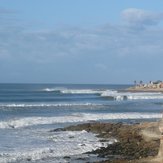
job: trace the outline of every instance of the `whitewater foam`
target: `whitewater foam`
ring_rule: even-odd
[[[59,88],[47,88],[43,90],[49,92],[58,92],[62,94],[97,94],[101,96],[102,97],[108,97],[118,101],[125,100],[141,100],[158,99],[163,99],[163,94],[158,92],[159,93],[151,92],[140,92],[136,93],[130,92],[119,92],[115,90],[111,90],[107,89],[108,90],[89,89],[75,89]]]
[[[82,113],[78,113],[67,116],[48,117],[28,117],[13,119],[6,121],[1,121],[0,123],[0,127],[1,129],[10,128],[18,128],[31,126],[38,125],[52,124],[61,123],[70,123],[85,122],[89,121],[106,120],[115,120],[122,119],[120,120],[129,119],[152,119],[161,118],[161,114],[155,113],[141,113],[133,112],[131,113],[105,113],[107,114],[102,113],[94,114]]]
[[[58,87],[54,88],[46,88],[41,91],[50,92],[60,92],[62,90],[67,89],[63,87]]]
[[[47,88],[43,89],[43,91],[52,92],[60,92],[62,94],[100,94],[104,91],[100,90],[88,89],[74,89],[60,88]]]
[[[0,104],[0,108],[23,108],[28,107],[26,108],[35,107],[63,107],[78,106],[102,106],[102,104],[88,103],[37,103],[39,104],[35,103],[32,104],[24,103],[25,104],[21,103],[23,104],[17,103],[18,104],[14,103],[12,104]]]
[[[105,91],[100,95],[103,97],[108,97],[113,98],[113,99],[118,101],[121,100],[148,100],[152,99],[150,100],[154,99],[152,100],[157,99],[163,99],[163,94],[158,92],[159,93],[145,92],[146,93],[142,92],[136,93],[128,92],[124,92],[112,91],[108,90],[110,91]]]
[[[1,152],[0,155],[0,162],[5,163],[11,162],[15,162],[34,161],[49,158],[58,158],[56,159],[66,156],[78,155],[84,153],[97,149],[101,147],[106,147],[107,145],[108,144],[113,143],[118,141],[115,139],[110,139],[110,141],[101,143],[99,138],[96,137],[94,133],[89,133],[83,130],[84,131],[67,131],[48,133],[52,135],[48,135],[44,138],[50,141],[47,146],[49,147],[44,146],[39,148],[33,148],[27,149],[29,148],[21,149],[17,148],[11,152]],[[57,160],[53,159],[55,163]],[[64,159],[61,161],[65,161]]]

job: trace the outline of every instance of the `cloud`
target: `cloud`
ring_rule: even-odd
[[[163,13],[156,13],[140,9],[133,8],[129,8],[122,11],[122,16],[123,20],[127,22],[129,24],[133,26],[136,25],[134,26],[139,26],[143,27],[146,26],[157,25],[162,19],[163,21]]]
[[[92,28],[72,27],[56,28],[52,30],[29,31],[26,26],[22,26],[19,21],[8,21],[5,23],[0,22],[0,73],[5,75],[1,78],[13,80],[16,73],[18,75],[17,79],[33,79],[37,80],[38,75],[43,80],[45,75],[47,79],[52,79],[60,81],[65,81],[65,75],[70,81],[73,76],[76,79],[84,80],[85,79],[96,80],[98,76],[93,75],[92,71],[98,73],[99,77],[104,77],[106,81],[108,75],[110,79],[115,80],[115,76],[123,76],[124,74],[123,80],[127,79],[128,74],[134,79],[136,75],[138,76],[142,73],[154,72],[157,68],[157,67],[162,68],[163,50],[162,44],[163,40],[163,29],[154,26],[150,28],[151,25],[156,25],[162,18],[161,14],[157,13],[150,13],[146,11],[135,9],[128,9],[123,12],[123,18],[131,25],[145,27],[145,30],[137,30],[123,24],[115,25],[109,24]],[[154,62],[158,64],[154,66],[151,66]],[[26,77],[28,74],[33,77]],[[74,82],[73,78],[70,82]]]
[[[0,46],[1,58],[5,59],[4,55],[10,56],[10,59],[15,60],[15,59],[20,60],[39,63],[50,63],[54,62],[58,60],[71,59],[77,59],[78,57],[85,58],[90,56],[94,56],[104,58],[110,57],[112,59],[118,58],[137,57],[153,56],[153,55],[157,56],[162,55],[162,49],[163,35],[161,29],[151,29],[145,30],[141,32],[131,31],[131,29],[127,27],[121,26],[116,26],[108,25],[96,28],[88,29],[77,28],[72,30],[70,28],[58,29],[52,31],[44,32],[26,32],[25,29],[18,28],[15,29],[11,27],[0,32]]]
[[[3,8],[0,7],[0,15],[4,15],[13,14],[17,12],[14,10]]]
[[[123,11],[123,17],[128,23],[133,24],[137,26],[145,26],[149,30],[144,30],[140,32],[134,30],[130,27],[122,25],[114,25],[110,24],[93,28],[91,29],[76,27],[66,27],[58,29],[43,31],[40,30],[39,32],[35,31],[27,32],[26,27],[24,27],[19,23],[11,21],[5,24],[0,22],[1,27],[0,30],[0,58],[5,59],[18,60],[22,60],[32,62],[44,63],[53,62],[57,60],[66,58],[69,59],[73,59],[79,57],[83,58],[90,56],[97,56],[105,58],[109,57],[114,58],[144,56],[161,55],[162,51],[162,45],[163,37],[162,30],[157,28],[153,29],[148,28],[149,25],[153,25],[158,23],[162,18],[162,14],[158,13],[154,13],[148,12],[143,10],[130,8]]]

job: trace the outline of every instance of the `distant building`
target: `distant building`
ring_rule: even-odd
[[[160,88],[163,88],[163,82],[160,83]]]
[[[135,87],[139,88],[143,88],[156,89],[163,88],[163,81],[159,80],[153,82],[151,81],[148,83],[143,84],[143,83],[141,80],[140,83]]]

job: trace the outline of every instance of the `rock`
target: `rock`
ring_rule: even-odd
[[[151,125],[156,125],[155,123],[147,124],[133,124],[131,125],[119,123],[99,123],[95,123],[79,124],[79,125],[67,127],[65,130],[77,131],[84,130],[98,134],[97,136],[103,139],[101,140],[106,142],[108,138],[115,138],[119,141],[117,142],[109,145],[105,148],[103,147],[94,151],[90,152],[87,153],[92,154],[97,154],[99,158],[100,157],[109,159],[108,160],[108,161],[112,161],[118,163],[119,161],[122,162],[132,162],[140,159],[145,158],[152,156],[156,156],[158,153],[159,146],[160,142],[159,138],[152,139],[147,141],[142,134],[142,130],[146,129],[148,127],[154,127]]]
[[[66,156],[62,158],[66,159],[70,159],[72,157]]]
[[[56,129],[48,131],[50,132],[54,132],[65,131],[65,129],[63,128],[58,128]]]

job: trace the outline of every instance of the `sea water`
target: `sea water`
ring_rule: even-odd
[[[125,89],[131,85],[83,85],[49,84],[0,84],[0,163],[15,162],[39,162],[44,163],[49,162],[74,162],[66,159],[70,157],[81,156],[85,153],[107,145],[107,143],[112,143],[116,142],[116,139],[111,139],[106,143],[102,143],[94,134],[83,131],[62,131],[50,132],[51,130],[76,124],[95,121],[118,122],[133,123],[143,121],[156,121],[161,117],[161,113],[163,110],[163,93],[134,93],[121,91]]]

